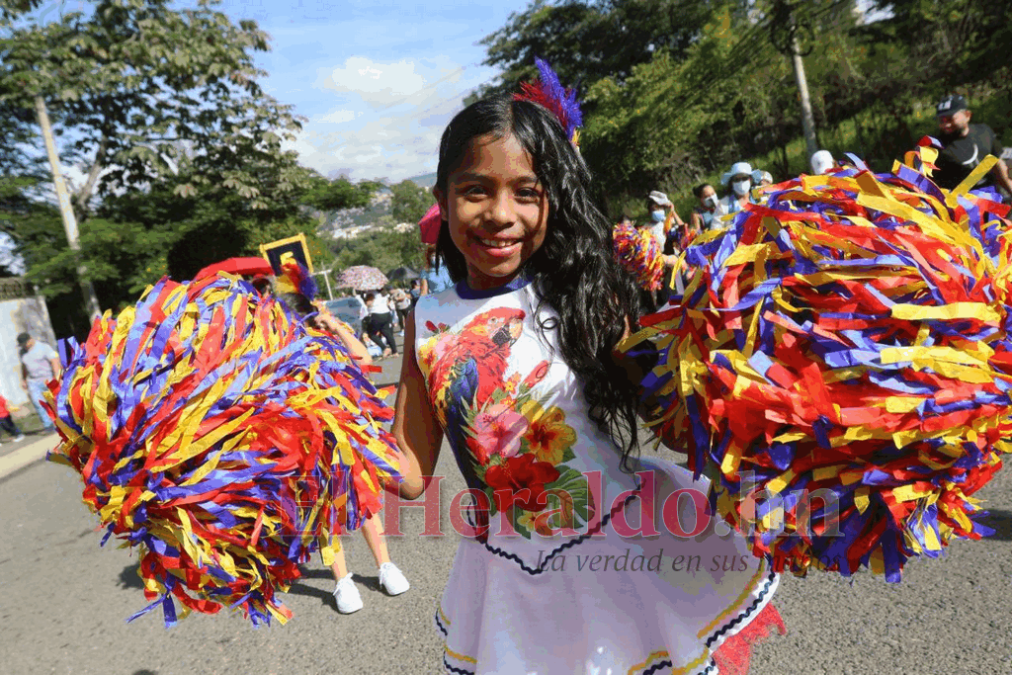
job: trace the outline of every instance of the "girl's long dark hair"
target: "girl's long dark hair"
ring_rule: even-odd
[[[603,432],[611,435],[626,457],[637,447],[636,389],[626,372],[615,364],[612,351],[623,335],[626,319],[634,329],[640,309],[639,294],[631,278],[619,268],[613,257],[612,225],[593,199],[591,174],[581,156],[569,142],[560,123],[546,108],[532,102],[514,100],[511,95],[501,95],[477,101],[454,117],[441,138],[436,185],[446,196],[449,174],[456,170],[473,140],[485,136],[501,139],[512,134],[531,157],[533,168],[549,199],[549,215],[544,243],[526,263],[524,272],[530,276],[539,301],[534,313],[541,330],[558,330],[561,356],[580,381],[590,408],[590,418]],[[467,277],[466,261],[451,239],[446,222],[442,221],[436,249],[455,283]],[[542,305],[548,305],[558,313],[559,321],[538,319]]]

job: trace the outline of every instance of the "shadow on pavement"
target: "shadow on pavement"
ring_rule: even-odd
[[[991,509],[986,516],[981,516],[973,519],[975,522],[995,530],[994,534],[984,538],[984,541],[990,539],[1002,541],[1012,541],[1012,512],[1003,510]]]
[[[319,599],[322,605],[330,607],[336,612],[337,610],[336,601],[331,591],[316,588],[308,585],[299,580],[293,583],[287,592],[288,595],[296,595]],[[329,572],[326,576],[330,577]]]
[[[143,590],[144,586],[143,581],[139,574],[138,564],[134,563],[124,568],[119,575],[119,581],[122,588],[129,589],[136,589]]]

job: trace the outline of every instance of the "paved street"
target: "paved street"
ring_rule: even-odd
[[[145,605],[134,556],[112,542],[100,549],[97,520],[81,502],[81,481],[68,469],[39,461],[0,480],[0,673],[77,673],[91,675],[162,675],[200,673],[367,674],[439,672],[441,647],[430,622],[452,562],[457,536],[423,537],[420,508],[404,510],[404,536],[390,538],[390,552],[413,586],[407,594],[391,599],[378,590],[376,571],[364,539],[356,535],[347,540],[348,559],[362,592],[365,608],[353,616],[338,615],[332,598],[330,573],[318,560],[306,567],[306,575],[283,600],[296,616],[285,626],[254,629],[239,615],[191,616],[169,631],[164,629],[159,611],[128,625],[125,618]],[[914,561],[898,586],[861,574],[853,584],[835,575],[814,573],[807,579],[785,578],[775,601],[790,631],[760,648],[753,663],[753,674],[1012,674],[1012,474],[1007,470],[982,492],[996,536],[982,542],[957,542],[942,560]],[[464,485],[445,447],[437,472],[446,475],[442,493],[449,496]],[[382,361],[381,385],[396,381],[400,358]]]

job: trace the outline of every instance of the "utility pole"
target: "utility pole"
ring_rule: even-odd
[[[787,0],[776,0],[769,25],[771,41],[776,49],[791,59],[799,94],[802,126],[809,158],[819,150],[816,134],[815,124],[803,61],[803,57],[808,53],[803,52],[800,45],[799,34],[804,30],[811,34],[810,26],[799,22],[791,2]]]
[[[92,283],[86,278],[86,268],[80,260],[80,248],[77,223],[69,195],[64,182],[44,100],[41,96],[35,96],[35,105],[51,168],[54,185],[65,230],[69,245],[78,260],[77,269],[78,277],[86,303],[88,313],[92,320],[101,316],[101,310]]]
[[[811,158],[819,149],[816,137],[815,124],[807,83],[803,60],[799,45],[797,34],[793,33],[791,37],[791,55],[792,63],[800,98],[803,131],[806,143],[807,157]]]

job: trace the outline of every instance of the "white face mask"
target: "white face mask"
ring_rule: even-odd
[[[751,181],[748,179],[742,179],[744,180],[732,181],[732,188],[735,194],[740,197],[748,193],[751,186]]]
[[[716,194],[708,195],[703,201],[704,207],[705,208],[712,210],[716,209],[719,200]]]
[[[665,219],[665,212],[662,210],[652,210],[651,213],[652,220],[655,222],[663,222]]]

